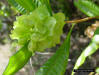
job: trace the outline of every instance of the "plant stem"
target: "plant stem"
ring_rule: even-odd
[[[78,23],[86,21],[93,19],[99,18],[99,16],[95,16],[97,17],[87,17],[82,19],[69,21],[65,21],[65,23]]]

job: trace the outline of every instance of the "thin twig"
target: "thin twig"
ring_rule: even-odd
[[[95,16],[97,17],[89,17],[77,20],[67,21],[64,22],[68,23],[78,23],[86,21],[93,19],[99,18],[99,16]]]
[[[45,55],[53,55],[55,53],[47,52],[43,53],[39,52],[36,52],[36,54]]]
[[[33,66],[32,67],[33,62],[32,64],[32,58],[30,58],[30,65],[32,70],[32,74],[35,75],[35,70]]]

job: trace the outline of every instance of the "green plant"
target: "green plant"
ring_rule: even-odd
[[[50,48],[54,46],[59,43],[60,43],[60,37],[63,32],[62,30],[65,23],[73,23],[70,31],[69,32],[64,42],[56,52],[36,73],[36,75],[63,75],[65,72],[66,67],[68,62],[70,45],[70,39],[72,30],[75,24],[74,23],[77,23],[85,21],[90,19],[99,18],[99,7],[96,5],[91,1],[87,0],[88,1],[82,0],[74,1],[75,6],[78,8],[87,15],[91,17],[89,17],[84,19],[71,21],[65,21],[65,17],[63,13],[52,13],[52,12],[49,0],[8,0],[8,2],[18,10],[22,15],[17,17],[16,16],[16,21],[14,22],[14,26],[11,35],[10,35],[12,39],[16,39],[18,42],[17,44],[21,47],[18,52],[17,52],[12,56],[10,58],[9,63],[4,72],[3,71],[3,75],[13,75],[17,72],[27,63],[31,56],[35,55],[35,52],[38,51],[40,52],[45,50],[46,48]],[[74,69],[78,69],[84,62],[86,58],[87,57],[93,54],[99,47],[99,41],[97,38],[97,37],[99,38],[99,30],[96,30],[96,31],[91,43],[89,45],[84,51],[81,55],[77,61],[76,65],[75,65]],[[90,52],[87,54],[85,54],[87,50],[88,51]],[[90,6],[94,6],[92,7],[90,9]],[[72,75],[75,73],[73,71]],[[82,61],[81,63],[80,61],[81,59]],[[80,63],[78,66],[79,61]]]

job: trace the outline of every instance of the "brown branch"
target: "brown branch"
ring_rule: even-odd
[[[66,23],[78,23],[86,21],[93,19],[99,18],[99,16],[95,16],[97,17],[89,17],[77,20],[67,21],[64,22]]]

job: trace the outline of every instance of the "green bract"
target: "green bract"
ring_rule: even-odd
[[[30,14],[28,15],[24,15],[17,17],[15,22],[14,23],[14,30],[12,30],[11,38],[13,39],[17,39],[18,40],[18,44],[23,45],[28,42],[29,42],[28,46],[29,50],[33,52],[34,51],[42,51],[47,48],[50,48],[54,46],[60,42],[60,35],[61,37],[63,27],[65,23],[64,24],[65,17],[63,13],[59,13],[55,14],[52,16],[51,17],[46,7],[44,6],[42,6],[40,7],[35,10]]]

